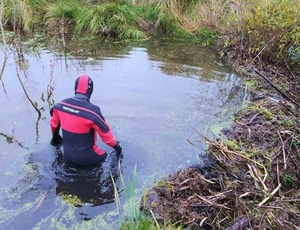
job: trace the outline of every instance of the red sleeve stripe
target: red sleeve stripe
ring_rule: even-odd
[[[78,109],[83,110],[85,111],[93,114],[97,117],[104,123],[106,124],[106,123],[98,114],[91,110],[87,109],[83,107],[77,106],[63,102],[59,102],[59,104],[62,104],[68,106],[72,108],[74,108]]]

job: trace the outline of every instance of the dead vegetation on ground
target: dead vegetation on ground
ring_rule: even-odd
[[[156,220],[164,226],[176,225],[189,229],[224,229],[228,230],[249,229],[271,229],[300,230],[300,122],[299,118],[300,110],[300,76],[294,73],[287,64],[286,68],[276,66],[266,60],[260,60],[246,55],[242,57],[230,57],[230,54],[244,53],[228,49],[231,52],[225,51],[225,57],[239,74],[254,82],[254,89],[260,91],[267,97],[262,100],[253,101],[246,108],[237,114],[233,125],[222,130],[222,136],[210,140],[199,131],[195,129],[199,136],[199,141],[207,143],[209,147],[205,153],[210,163],[203,167],[193,167],[181,170],[162,181],[148,192],[143,209],[147,212],[151,211]],[[246,85],[246,90],[251,90],[251,88]]]
[[[300,131],[299,112],[290,103],[276,102],[265,99],[251,104],[244,110],[237,114],[236,119],[233,126],[223,130],[223,137],[211,140],[199,133],[199,141],[204,141],[209,144],[207,154],[210,164],[203,168],[197,167],[183,169],[160,183],[148,192],[145,210],[153,213],[157,221],[165,225],[172,224],[183,226],[190,229],[225,229],[229,230],[244,229],[300,229]]]

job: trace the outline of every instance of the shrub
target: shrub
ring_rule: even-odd
[[[295,65],[299,57],[299,50],[300,28],[299,13],[300,15],[300,1],[296,0],[277,0],[273,1],[267,0],[254,0],[252,6],[247,8],[244,15],[245,25],[245,31],[248,41],[248,49],[249,53],[269,60],[280,65],[285,65],[285,63],[292,61]]]

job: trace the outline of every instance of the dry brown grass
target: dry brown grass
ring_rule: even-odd
[[[167,0],[162,2],[161,8],[170,12],[178,18],[181,22],[183,26],[187,31],[192,32],[198,31],[203,27],[217,30],[222,33],[226,33],[241,28],[242,18],[245,2],[238,0],[215,0],[194,2],[194,5],[187,5],[186,1],[178,0]]]

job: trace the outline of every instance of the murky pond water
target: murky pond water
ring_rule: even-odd
[[[0,229],[116,229],[118,217],[111,174],[119,190],[122,205],[126,201],[120,179],[120,170],[126,181],[132,178],[135,165],[137,198],[145,188],[149,188],[158,180],[179,169],[203,162],[200,158],[207,146],[195,140],[202,139],[193,128],[208,136],[217,131],[232,118],[233,114],[241,108],[244,98],[244,90],[241,86],[242,80],[230,71],[220,65],[211,50],[192,43],[176,43],[160,41],[152,41],[138,44],[120,44],[104,42],[90,46],[79,45],[63,55],[54,50],[44,49],[33,52],[30,48],[23,51],[26,69],[16,67],[17,54],[13,48],[8,50],[9,57],[4,72],[0,89],[0,157],[1,163],[0,172],[1,176],[0,201]],[[123,144],[123,157],[120,161],[112,154],[100,166],[84,169],[70,167],[62,162],[60,150],[50,145],[49,109],[52,103],[74,95],[74,80],[82,73],[90,75],[94,81],[94,92],[91,99],[92,103],[99,105],[106,119],[111,126],[117,138]],[[1,66],[5,57],[2,48],[0,59]],[[31,101],[41,112],[40,118]],[[101,144],[109,152],[113,151],[108,147]]]

